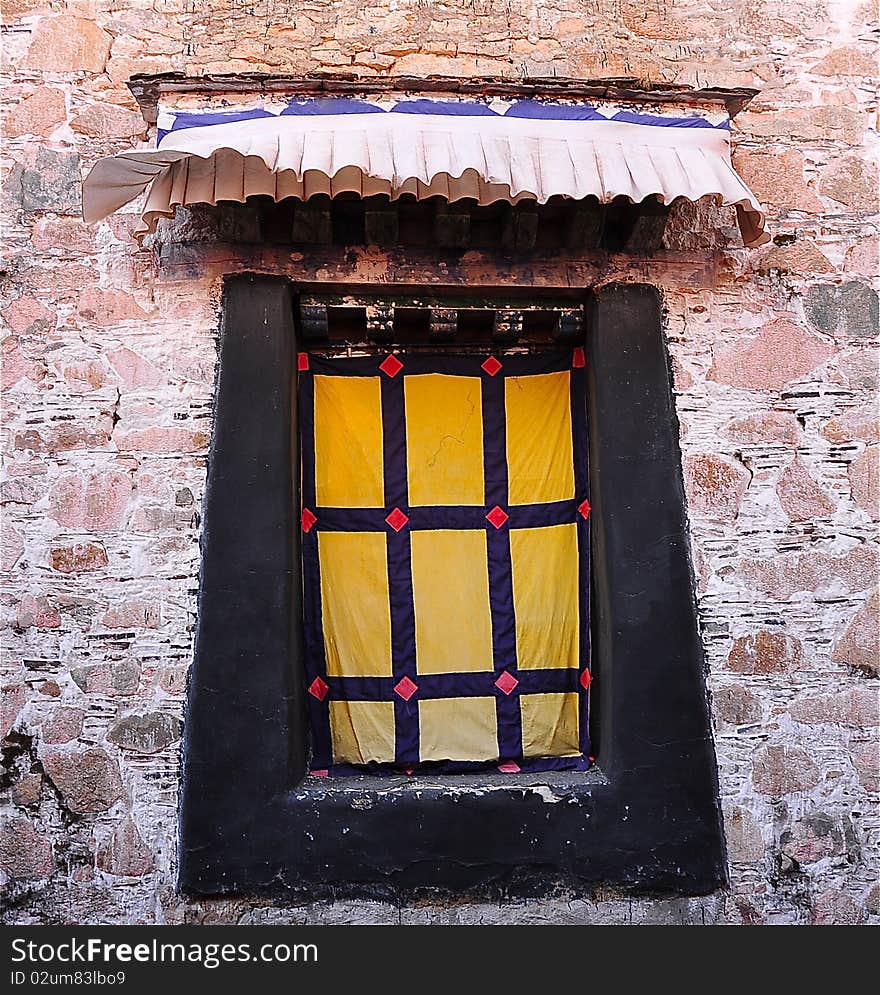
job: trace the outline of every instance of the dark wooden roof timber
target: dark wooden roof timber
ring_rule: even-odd
[[[432,92],[474,96],[588,98],[638,103],[719,104],[733,117],[760,91],[750,88],[692,87],[627,77],[599,79],[568,79],[556,77],[532,77],[514,80],[497,77],[395,76],[365,79],[353,74],[274,75],[265,73],[188,75],[175,72],[158,74],[137,74],[131,77],[128,84],[148,123],[155,123],[159,97],[169,93],[252,92],[313,95],[330,94],[355,94],[370,95],[400,92]]]

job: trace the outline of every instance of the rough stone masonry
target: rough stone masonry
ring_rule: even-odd
[[[3,80],[5,269],[1,291],[4,479],[2,485],[4,815],[2,863],[5,918],[16,923],[232,922],[864,923],[880,919],[878,871],[878,271],[875,5],[857,0],[648,0],[355,0],[195,4],[185,0],[6,0]],[[613,894],[504,903],[325,902],[295,907],[257,899],[189,901],[174,892],[179,737],[197,594],[199,515],[210,435],[220,290],[219,271],[190,279],[161,279],[154,242],[140,249],[130,236],[134,215],[122,213],[90,228],[79,219],[81,178],[96,158],[147,142],[147,128],[125,84],[133,72],[308,72],[318,69],[345,73],[595,77],[628,76],[680,84],[757,87],[762,93],[734,122],[735,165],[767,206],[773,242],[759,251],[744,251],[733,226],[697,229],[684,210],[666,235],[669,248],[715,252],[717,277],[711,286],[664,287],[703,633],[706,642],[730,871],[730,888],[702,899],[636,900]]]

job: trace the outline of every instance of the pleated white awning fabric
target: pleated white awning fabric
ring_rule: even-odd
[[[98,221],[148,191],[138,235],[154,231],[159,218],[172,216],[177,205],[244,200],[262,194],[277,200],[354,192],[362,196],[385,194],[394,199],[409,193],[420,199],[439,195],[451,202],[469,197],[481,204],[528,199],[544,203],[554,196],[580,199],[592,195],[605,203],[620,195],[637,203],[652,196],[667,204],[680,197],[695,201],[708,195],[723,205],[735,205],[745,245],[756,246],[768,241],[761,204],[731,166],[729,119],[714,123],[705,116],[677,116],[628,112],[604,113],[591,106],[520,100],[502,110],[479,102],[424,100],[401,101],[391,107],[345,98],[293,100],[278,113],[255,107],[246,111],[165,115],[171,130],[161,132],[157,149],[121,153],[98,161],[83,184],[83,212],[86,222]]]

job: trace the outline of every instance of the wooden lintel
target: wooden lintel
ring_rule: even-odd
[[[429,296],[452,290],[468,294],[518,288],[569,296],[575,301],[587,290],[615,282],[646,283],[674,291],[695,291],[717,287],[720,256],[710,252],[661,251],[638,256],[600,251],[570,251],[534,252],[517,256],[472,250],[464,253],[423,250],[381,250],[372,248],[325,245],[294,250],[273,246],[214,243],[165,244],[158,253],[158,278],[161,283],[185,283],[197,280],[219,280],[228,275],[251,272],[288,278],[306,292],[348,292],[374,296],[393,287],[398,293]]]
[[[154,124],[159,98],[174,93],[287,93],[300,96],[339,93],[378,94],[398,92],[416,93],[423,92],[516,98],[533,96],[572,99],[605,99],[639,103],[714,104],[724,106],[732,116],[750,102],[759,91],[751,88],[693,87],[665,82],[652,82],[633,77],[585,79],[569,79],[558,77],[529,77],[519,80],[487,76],[472,77],[416,76],[360,77],[356,74],[317,72],[298,76],[261,73],[187,75],[179,71],[157,74],[134,74],[127,83],[148,122]]]

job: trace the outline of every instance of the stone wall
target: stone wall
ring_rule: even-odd
[[[532,922],[861,923],[880,917],[877,725],[878,316],[873,5],[850,0],[739,0],[727,2],[600,0],[405,0],[196,4],[186,0],[6,0],[4,190],[6,270],[1,294],[5,464],[2,493],[4,753],[12,783],[2,844],[6,918],[16,922]],[[165,280],[154,251],[131,241],[131,213],[88,227],[79,218],[80,178],[96,158],[145,142],[148,131],[125,85],[135,72],[314,71],[631,77],[680,83],[759,87],[762,95],[735,120],[735,163],[768,207],[773,244],[743,251],[730,227],[717,236],[716,278],[710,286],[665,286],[702,627],[707,648],[731,878],[730,889],[700,900],[637,900],[611,895],[521,903],[417,905],[347,902],[288,907],[255,900],[187,901],[173,892],[180,724],[195,616],[199,521],[210,432],[220,285],[217,274]],[[684,212],[667,236],[672,248],[705,249]]]

